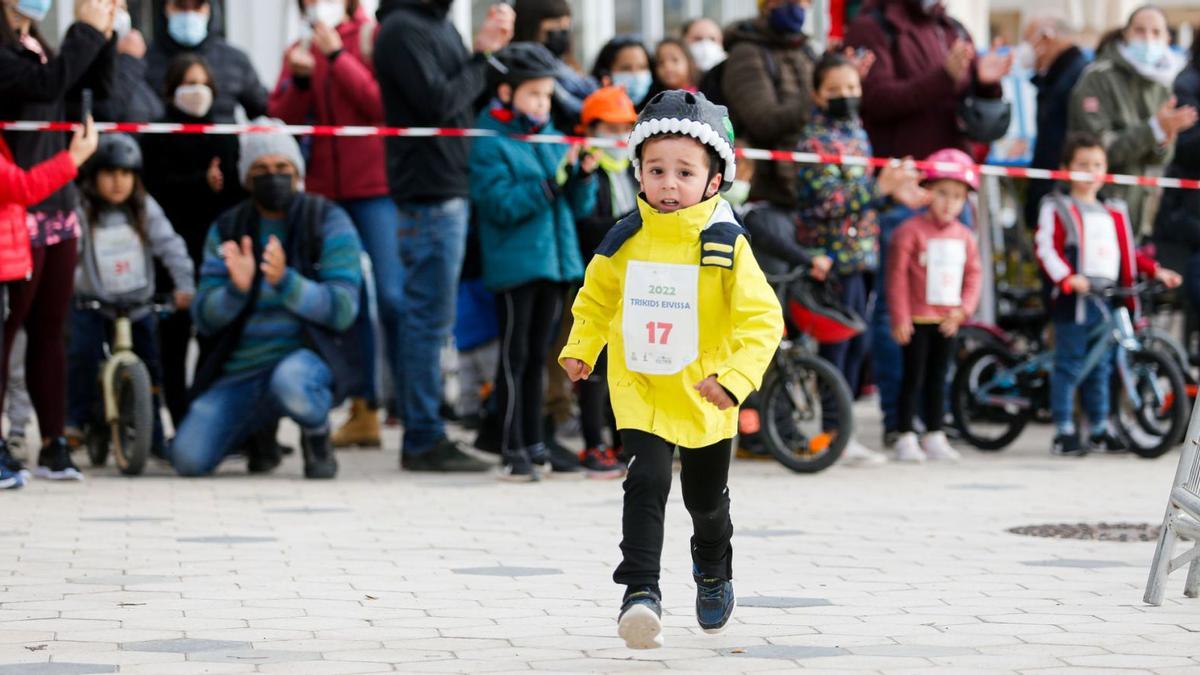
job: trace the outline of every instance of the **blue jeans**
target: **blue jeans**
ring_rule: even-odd
[[[840,372],[850,388],[852,399],[857,397],[860,385],[862,367],[865,361],[868,337],[865,333],[839,343],[823,344],[819,346],[819,356],[828,361]],[[839,276],[840,288],[839,298],[844,305],[861,317],[866,316],[869,293],[865,272]],[[822,428],[826,430],[836,429],[835,407],[832,397],[827,401],[823,401],[822,406],[825,417]]]
[[[899,402],[903,371],[903,356],[901,347],[892,338],[890,319],[885,292],[886,286],[886,263],[890,238],[897,228],[916,212],[901,206],[896,206],[880,215],[879,253],[881,262],[878,287],[882,290],[876,294],[869,328],[871,353],[874,378],[879,391],[880,405],[883,413],[885,431],[897,431],[900,425]]]
[[[405,269],[403,332],[405,343],[403,358],[404,379],[397,381],[397,396],[400,400],[404,423],[403,452],[411,456],[428,452],[445,436],[444,423],[440,415],[443,391],[440,357],[442,348],[450,337],[455,319],[456,291],[464,255],[468,218],[467,199],[457,198],[442,202],[400,204],[400,257]]]
[[[185,476],[200,476],[212,473],[226,456],[245,441],[266,422],[284,416],[289,417],[305,430],[319,430],[326,426],[333,398],[331,369],[317,354],[307,349],[299,349],[269,368],[223,377],[194,401],[176,434],[170,452],[170,459],[177,472]]]
[[[1082,370],[1088,353],[1095,341],[1088,338],[1102,320],[1100,310],[1089,300],[1084,324],[1055,321],[1055,354],[1050,398],[1053,421],[1060,431],[1073,425],[1075,391],[1080,390],[1084,411],[1093,430],[1107,424],[1109,413],[1109,394],[1112,363],[1112,350],[1102,358],[1081,381]]]
[[[382,352],[391,371],[393,383],[403,383],[403,318],[405,269],[400,256],[398,232],[401,227],[401,218],[395,203],[388,196],[338,202],[349,214],[357,229],[365,251],[371,260],[378,312],[378,319],[385,343]],[[368,304],[364,303],[355,324],[360,336],[360,348],[367,364],[366,382],[367,390],[353,393],[377,404],[380,391],[376,369],[376,348],[373,318],[367,310]]]
[[[105,360],[104,345],[109,344],[114,322],[99,311],[73,308],[70,315],[71,329],[68,353],[67,425],[81,430],[87,425],[102,418],[98,404],[98,379],[101,362]],[[156,316],[151,314],[132,323],[133,352],[145,363],[156,391],[162,380],[156,333]],[[155,448],[163,448],[163,430],[159,408],[159,394],[153,396],[155,405],[153,444]]]

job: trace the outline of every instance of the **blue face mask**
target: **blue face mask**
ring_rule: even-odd
[[[18,13],[25,17],[37,22],[43,21],[50,9],[52,4],[52,0],[19,0],[15,8]]]
[[[612,78],[614,85],[623,87],[635,105],[639,105],[646,97],[652,85],[653,79],[649,70],[644,71],[626,72],[613,73]]]
[[[806,18],[806,11],[803,6],[790,3],[772,9],[768,16],[768,23],[777,32],[787,35],[802,33]]]
[[[1156,66],[1166,58],[1169,48],[1167,43],[1136,40],[1127,42],[1127,53],[1130,58],[1143,65],[1152,67]]]
[[[172,13],[168,18],[168,32],[171,38],[180,45],[186,47],[195,47],[205,40],[208,34],[208,25],[209,17],[201,12],[189,11]]]

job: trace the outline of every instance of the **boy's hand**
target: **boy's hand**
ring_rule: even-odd
[[[583,176],[589,176],[597,170],[598,166],[598,160],[595,155],[589,152],[584,152],[580,155],[579,166]]]
[[[714,405],[720,410],[726,410],[735,406],[735,403],[723,387],[719,384],[715,375],[708,377],[694,386],[703,398]]]
[[[1169,289],[1173,289],[1179,287],[1182,282],[1182,278],[1180,274],[1167,268],[1159,267],[1155,274],[1156,279]]]
[[[892,332],[893,337],[897,344],[904,346],[908,345],[910,342],[914,332],[914,326],[910,323],[899,325],[893,327]]]
[[[1079,294],[1087,293],[1090,289],[1090,283],[1086,277],[1082,275],[1077,274],[1068,277],[1066,281],[1067,287],[1071,289],[1074,293]]]
[[[939,332],[946,337],[953,337],[958,331],[962,324],[967,319],[961,309],[953,309],[948,316],[944,318],[939,326]]]
[[[570,358],[564,358],[562,364],[562,366],[566,372],[571,382],[577,382],[581,380],[587,380],[591,373],[591,368],[584,362],[578,359]]]

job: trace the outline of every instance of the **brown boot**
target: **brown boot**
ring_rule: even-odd
[[[365,399],[361,398],[352,398],[350,417],[334,434],[332,438],[333,445],[338,448],[354,446],[375,447],[380,447],[380,425],[377,412],[369,407]]]

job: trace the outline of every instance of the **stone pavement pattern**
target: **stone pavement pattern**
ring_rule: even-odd
[[[660,670],[731,672],[1029,672],[1200,672],[1200,602],[1182,598],[1182,575],[1172,577],[1165,606],[1149,609],[1139,601],[1154,544],[1040,539],[1009,534],[1009,527],[1062,522],[1159,522],[1177,455],[1150,462],[1122,455],[1052,460],[1045,430],[1029,430],[1013,449],[992,456],[970,451],[961,465],[836,468],[815,476],[797,476],[772,463],[738,461],[732,479],[739,612],[724,636],[704,636],[693,621],[687,517],[676,488],[669,506],[664,579],[666,648],[633,653],[615,636],[614,619],[621,592],[609,579],[618,554],[620,485],[617,481],[546,481],[533,485],[502,484],[489,477],[409,476],[396,471],[396,432],[389,432],[385,452],[343,452],[341,479],[324,484],[300,481],[300,461],[292,457],[275,476],[250,478],[232,463],[217,480],[179,480],[157,466],[141,479],[120,479],[112,469],[93,471],[81,486],[35,482],[21,492],[0,494],[7,527],[0,553],[0,674],[144,673],[597,672]],[[878,425],[868,418],[862,440],[878,442]]]

